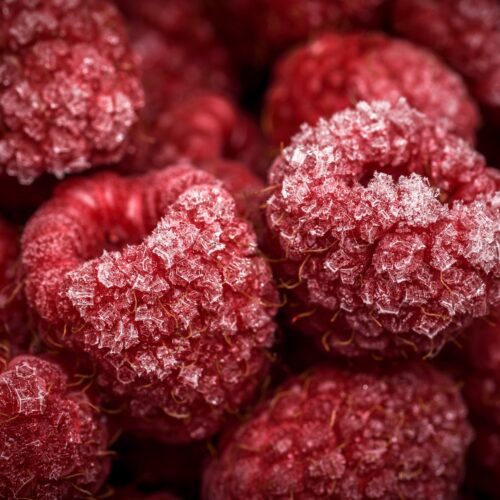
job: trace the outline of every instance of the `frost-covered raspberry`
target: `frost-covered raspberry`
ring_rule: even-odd
[[[290,380],[247,421],[232,434],[223,438],[219,455],[205,472],[203,498],[207,500],[270,499],[309,498],[381,499],[396,500],[407,498],[426,500],[430,498],[454,499],[462,478],[464,456],[472,435],[458,388],[451,379],[427,365],[409,362],[404,366],[381,366],[363,369],[318,368]]]
[[[481,104],[489,110],[497,122],[500,123],[500,5],[497,0],[397,0],[394,5],[393,20],[397,31],[406,37],[432,49],[444,58],[453,67],[468,79],[471,91]]]
[[[479,114],[461,78],[430,53],[404,41],[393,39],[379,33],[339,34],[330,33],[322,36],[286,56],[278,66],[274,82],[269,89],[265,114],[268,131],[275,144],[287,143],[292,135],[297,132],[302,123],[315,124],[320,117],[328,118],[335,112],[351,107],[360,101],[385,100],[395,104],[402,96],[406,98],[410,105],[434,119],[442,121],[449,129],[468,140],[473,141],[479,122]]]
[[[46,171],[60,177],[66,174],[84,170],[101,163],[118,161],[124,154],[130,129],[138,119],[138,111],[143,105],[142,89],[135,70],[135,60],[129,47],[123,22],[112,3],[106,0],[5,0],[0,11],[0,126],[0,169],[27,184]]]
[[[382,23],[385,0],[207,0],[213,11],[219,30],[223,32],[238,56],[239,62],[261,64],[299,42],[305,41],[318,32],[341,29],[376,27]]]
[[[19,236],[16,230],[0,218],[0,343],[2,338],[9,342],[11,346],[9,350],[15,354],[27,348],[31,338],[28,326],[28,317],[26,301],[22,284]]]
[[[147,126],[137,134],[129,156],[124,159],[123,166],[125,170],[138,172],[161,168],[175,163],[181,160],[188,160],[198,165],[203,162],[223,158],[238,160],[252,166],[258,165],[262,148],[262,142],[259,130],[250,117],[243,113],[233,101],[220,94],[201,92],[172,105],[159,112],[151,125]]]
[[[125,425],[166,441],[179,442],[206,438],[218,429],[226,413],[238,409],[252,397],[268,365],[267,349],[272,346],[277,298],[270,270],[264,258],[259,255],[254,234],[248,223],[237,215],[234,200],[211,175],[191,167],[179,166],[135,178],[122,178],[111,173],[60,185],[52,199],[39,210],[27,225],[23,238],[23,255],[28,301],[41,318],[40,327],[44,338],[90,357],[97,371],[96,383],[105,389],[114,408],[121,408]]]
[[[67,376],[57,364],[31,356],[20,356],[13,359],[0,374],[0,498],[33,498],[44,500],[59,498],[78,498],[89,497],[98,492],[106,478],[109,468],[109,459],[106,450],[108,437],[104,418],[99,415],[84,392],[76,392],[69,387]]]
[[[402,101],[394,105],[384,102],[360,103],[353,109],[336,114],[329,121],[321,120],[315,128],[305,127],[276,160],[270,171],[270,189],[274,190],[267,203],[266,214],[272,252],[281,286],[288,295],[288,314],[291,322],[306,334],[313,335],[326,351],[350,356],[368,354],[389,357],[411,354],[432,354],[474,318],[487,315],[500,304],[500,260],[498,252],[500,225],[499,183],[485,167],[483,158],[456,136],[448,133]]]

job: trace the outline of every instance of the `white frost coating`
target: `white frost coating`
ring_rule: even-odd
[[[15,372],[6,372],[0,376],[0,383],[5,384],[16,399],[18,408],[17,413],[24,415],[42,414],[45,409],[49,392],[43,380],[37,376],[36,371],[28,362],[22,362],[15,367]],[[14,389],[12,393],[12,386]]]

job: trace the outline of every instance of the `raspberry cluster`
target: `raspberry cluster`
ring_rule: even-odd
[[[23,241],[23,262],[26,273],[26,291],[29,302],[40,317],[39,332],[49,342],[89,356],[97,370],[96,383],[107,391],[115,408],[124,405],[128,425],[167,441],[177,442],[207,438],[216,431],[228,410],[236,411],[252,397],[269,364],[266,351],[272,344],[277,297],[268,264],[257,253],[256,239],[248,224],[237,215],[235,202],[213,177],[190,167],[180,166],[129,179],[109,174],[63,184],[27,225]]]
[[[0,0],[0,499],[241,500],[402,500],[494,500],[500,495],[500,223],[499,117],[500,12],[497,0]]]
[[[0,164],[3,171],[18,178],[23,183],[29,183],[44,172],[49,172],[59,177],[86,169],[99,164],[118,161],[125,152],[130,129],[137,121],[139,111],[143,104],[142,88],[136,74],[135,58],[128,45],[125,26],[114,5],[109,0],[5,0],[0,11],[0,129]]]
[[[368,369],[317,368],[301,377],[290,380],[246,422],[224,440],[219,455],[205,472],[203,498],[222,500],[246,498],[339,498],[366,499],[371,498],[400,499],[454,498],[457,492],[456,486],[463,474],[463,457],[472,435],[466,416],[466,410],[458,389],[451,379],[423,364],[409,363],[404,367],[392,367]]]

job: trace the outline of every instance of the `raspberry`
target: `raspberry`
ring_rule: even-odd
[[[466,417],[466,410],[457,387],[448,377],[425,364],[408,362],[405,366],[376,366],[364,369],[316,368],[302,377],[293,378],[231,435],[226,435],[217,459],[205,470],[203,498],[222,500],[230,499],[347,498],[357,500],[372,498],[401,499],[455,498],[463,473],[464,455],[472,436]]]
[[[279,66],[273,83],[267,95],[266,120],[271,137],[276,144],[287,143],[292,135],[298,131],[302,123],[315,124],[320,117],[330,117],[333,113],[350,107],[360,101],[385,100],[395,104],[402,96],[406,98],[410,105],[434,119],[442,121],[449,129],[468,140],[473,141],[479,122],[479,114],[461,79],[431,54],[409,43],[389,38],[377,33],[356,34],[327,34],[287,55]]]
[[[137,120],[137,113],[143,104],[142,90],[135,72],[134,58],[128,44],[122,19],[110,2],[99,0],[5,0],[0,13],[0,128],[4,129],[0,142],[0,166],[10,175],[15,176],[23,183],[29,183],[44,172],[49,172],[60,178],[66,174],[84,170],[101,163],[118,161],[124,154],[130,129]]]
[[[500,6],[496,0],[397,0],[394,7],[393,20],[397,31],[406,37],[434,50],[467,79],[472,93],[484,107],[488,109],[497,122],[500,122]]]
[[[236,48],[239,55],[246,62],[253,60],[254,64],[261,64],[299,42],[305,41],[316,33],[329,30],[379,26],[382,22],[385,0],[221,0],[209,0],[219,28]]]
[[[234,201],[211,175],[181,165],[135,178],[122,178],[111,173],[60,185],[52,199],[39,210],[27,225],[23,238],[23,255],[28,301],[40,317],[41,334],[46,340],[89,356],[98,372],[95,382],[107,392],[110,404],[122,408],[123,421],[128,427],[167,442],[181,442],[204,439],[217,431],[227,411],[237,410],[251,398],[268,366],[267,350],[273,341],[276,292],[269,267],[258,253],[254,234],[247,223],[236,215]]]
[[[139,171],[161,168],[187,158],[198,165],[204,161],[225,158],[239,160],[250,165],[257,165],[261,149],[260,133],[249,117],[242,113],[232,101],[218,94],[202,92],[169,107],[159,114],[152,127],[143,131],[136,137],[135,150],[131,152],[131,156],[124,161],[124,169],[131,171]]]
[[[26,301],[22,285],[20,260],[19,256],[20,248],[18,235],[14,228],[0,218],[0,340],[8,341],[10,345],[9,351],[13,354],[17,354],[28,347],[31,337],[28,326],[28,318]]]
[[[32,356],[20,356],[13,359],[0,375],[0,497],[5,498],[35,498],[40,499],[69,498],[82,498],[97,493],[105,480],[109,470],[109,459],[106,455],[107,433],[105,422],[96,412],[84,392],[74,392],[69,389],[67,376],[57,364]]]
[[[475,317],[484,316],[500,304],[499,214],[499,185],[486,169],[482,158],[465,143],[411,108],[402,100],[393,106],[385,102],[359,103],[355,109],[337,113],[329,121],[321,120],[315,128],[305,127],[276,160],[270,171],[270,189],[274,190],[267,203],[266,214],[270,236],[268,244],[276,260],[276,274],[288,295],[288,316],[300,330],[315,337],[325,351],[349,356],[369,354],[385,357],[435,353]]]

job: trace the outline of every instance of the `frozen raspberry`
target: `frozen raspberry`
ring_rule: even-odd
[[[0,339],[6,339],[11,346],[9,350],[14,355],[26,349],[31,339],[27,309],[26,300],[22,284],[19,236],[16,230],[0,218]]]
[[[471,91],[481,104],[490,110],[494,118],[500,123],[500,5],[497,0],[396,0],[394,8],[394,24],[399,33],[437,52],[453,67],[468,79]]]
[[[287,55],[278,67],[274,81],[267,95],[266,118],[265,122],[275,144],[287,143],[292,135],[297,132],[302,123],[315,124],[320,117],[328,118],[334,113],[350,107],[361,101],[385,100],[395,104],[402,97],[406,98],[410,105],[436,120],[440,120],[454,132],[472,142],[479,123],[479,114],[460,77],[445,66],[433,55],[407,42],[389,38],[379,33],[345,34],[333,34],[323,36]]]
[[[57,364],[31,356],[20,356],[13,359],[0,375],[0,497],[5,498],[31,498],[42,499],[90,497],[100,489],[108,474],[109,462],[106,451],[107,443],[107,431],[103,417],[99,416],[84,392],[74,392],[69,388],[67,376]]]
[[[118,161],[124,154],[130,129],[137,120],[137,114],[143,103],[142,89],[135,73],[135,60],[127,42],[125,28],[121,18],[113,5],[105,0],[5,0],[0,11],[0,127],[3,131],[0,141],[0,169],[27,184],[46,171],[60,177],[66,174],[84,170],[101,163]]]
[[[271,195],[267,202],[266,212],[270,249],[276,262],[276,273],[288,298],[287,312],[292,323],[305,333],[313,335],[326,351],[350,356],[368,354],[385,357],[435,353],[473,318],[487,315],[500,304],[500,261],[498,251],[500,235],[500,211],[498,186],[485,167],[483,158],[462,141],[401,101],[393,106],[385,102],[360,103],[353,109],[336,114],[329,121],[321,120],[315,128],[304,127],[272,165],[270,176]]]
[[[239,55],[238,59],[260,65],[299,42],[305,41],[316,33],[329,30],[379,26],[382,22],[385,0],[208,0],[219,28]]]
[[[89,356],[97,370],[96,383],[106,391],[112,408],[122,408],[123,421],[128,426],[167,442],[179,442],[204,439],[215,432],[228,412],[237,410],[251,398],[268,366],[267,349],[272,346],[277,298],[269,266],[258,252],[255,236],[248,223],[237,215],[234,199],[208,173],[181,165],[136,178],[122,178],[111,173],[63,184],[57,189],[53,198],[39,210],[27,225],[23,238],[23,255],[28,301],[41,318],[40,330],[46,340]]]
[[[472,434],[466,419],[466,410],[457,387],[451,379],[427,365],[409,362],[404,366],[381,366],[363,369],[317,368],[289,381],[246,422],[223,440],[219,455],[205,472],[203,498],[208,500],[253,499],[325,498],[398,500],[404,498],[427,500],[431,498],[454,499],[462,478],[464,456]]]
[[[152,126],[141,131],[134,141],[135,148],[123,163],[125,170],[138,172],[161,168],[186,159],[198,165],[205,161],[223,158],[238,160],[250,165],[258,165],[262,146],[260,134],[254,122],[246,115],[229,99],[219,94],[202,92],[191,96],[185,100],[166,108],[163,112],[159,113]]]

